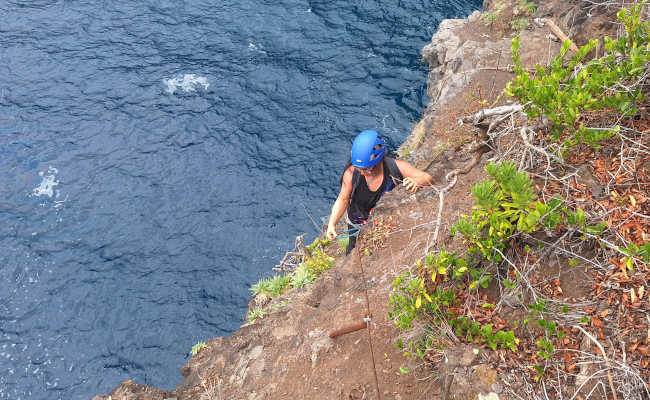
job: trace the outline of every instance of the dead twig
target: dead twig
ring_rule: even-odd
[[[477,124],[486,118],[496,115],[500,115],[518,112],[523,109],[523,105],[515,104],[516,105],[502,106],[497,107],[490,109],[484,109],[472,115],[459,119],[458,123],[461,127],[464,123],[471,123],[475,125]]]
[[[570,43],[570,47],[572,51],[577,52],[578,52],[578,48],[569,38],[551,19],[546,18],[544,19],[540,19],[540,21],[548,25],[552,32],[563,42],[568,40]]]
[[[614,386],[613,381],[610,370],[610,363],[603,347],[598,340],[581,327],[578,325],[574,325],[574,328],[578,329],[585,335],[593,342],[597,345],[606,363],[608,380],[610,385],[611,390],[613,394],[614,400],[618,400],[616,391]]]

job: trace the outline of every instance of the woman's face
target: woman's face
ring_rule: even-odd
[[[371,167],[365,168],[356,167],[364,177],[373,177],[377,175],[379,173],[380,169],[380,164],[382,163],[380,163],[376,165]]]

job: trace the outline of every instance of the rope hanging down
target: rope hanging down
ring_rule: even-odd
[[[372,342],[372,338],[370,321],[370,305],[365,274],[362,264],[360,246],[357,246],[357,253],[359,265],[361,272],[363,283],[366,300],[367,314],[366,318],[364,318],[364,321],[367,325],[367,329],[369,342],[369,346],[372,363],[375,382],[377,393],[377,399],[381,400],[381,393],[379,387],[377,375],[376,366]]]
[[[365,274],[362,264],[360,246],[357,246],[357,256],[363,284],[366,301],[366,313],[362,321],[330,332],[329,337],[334,338],[341,335],[357,331],[366,328],[368,332],[368,341],[373,370],[375,385],[377,392],[377,399],[381,400],[381,395],[379,387],[376,366],[372,341],[371,326],[370,324],[372,316],[370,312],[370,305]],[[356,225],[352,228],[345,232],[353,231],[355,232],[345,237],[355,236],[359,234],[360,232],[361,225]]]

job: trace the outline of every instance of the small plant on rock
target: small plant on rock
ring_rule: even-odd
[[[192,347],[190,351],[191,355],[196,355],[202,348],[206,348],[208,346],[203,342],[199,342]]]
[[[316,277],[320,276],[323,272],[330,269],[334,264],[334,258],[328,256],[326,252],[321,248],[317,247],[311,251],[311,255],[307,257],[304,263],[311,273]]]
[[[276,275],[270,278],[268,288],[272,298],[275,298],[280,296],[290,289],[291,279],[291,275]]]
[[[262,278],[255,284],[249,289],[253,294],[253,296],[262,298],[263,300],[270,299],[272,296],[270,288],[270,278]]]
[[[258,319],[262,319],[267,313],[268,312],[263,309],[259,308],[249,311],[251,312],[248,315],[248,321],[251,325],[252,324]]]
[[[495,5],[495,11],[493,12],[484,13],[481,15],[481,19],[486,25],[491,26],[497,21],[501,19],[502,15],[502,11],[505,5],[503,2],[497,2]]]
[[[302,263],[294,272],[291,276],[291,285],[296,288],[302,288],[314,281],[315,277],[308,266]]]

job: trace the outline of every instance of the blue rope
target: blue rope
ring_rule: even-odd
[[[341,232],[339,235],[335,236],[335,239],[345,238],[354,237],[358,235],[360,231],[361,225],[360,223],[359,225],[355,225],[351,228]]]

